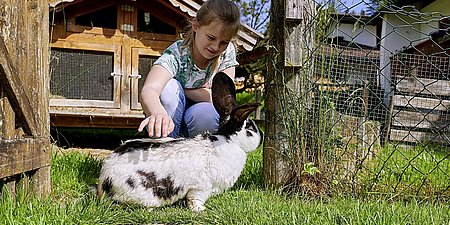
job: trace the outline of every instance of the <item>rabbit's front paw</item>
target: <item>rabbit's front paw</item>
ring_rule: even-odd
[[[200,212],[206,209],[207,208],[203,205],[196,205],[191,208],[192,212]]]
[[[200,212],[206,209],[206,207],[204,205],[204,201],[202,201],[197,199],[195,200],[189,200],[187,201],[188,207],[192,210],[190,211],[196,212]]]

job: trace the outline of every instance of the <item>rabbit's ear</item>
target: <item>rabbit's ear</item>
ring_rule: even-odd
[[[218,113],[219,113],[221,122],[227,118],[231,113],[236,106],[236,96],[235,85],[232,79],[225,73],[219,72],[214,76],[212,84],[212,96],[213,104]]]
[[[254,103],[252,104],[247,104],[239,106],[232,111],[229,120],[225,121],[224,122],[219,128],[217,134],[224,135],[231,135],[241,128],[244,122],[253,111],[258,108],[259,104],[260,103]]]
[[[251,113],[255,110],[257,109],[260,104],[258,103],[254,103],[250,104],[245,104],[238,107],[233,111],[231,116],[232,116],[234,121],[239,124],[246,120]]]

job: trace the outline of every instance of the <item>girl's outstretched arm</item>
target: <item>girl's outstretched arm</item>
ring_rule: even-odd
[[[145,113],[149,116],[143,121],[141,123],[138,130],[141,131],[145,128],[146,124],[148,127],[148,133],[150,137],[165,137],[172,132],[174,128],[174,124],[172,120],[162,105],[159,98],[163,89],[167,83],[172,77],[169,71],[163,67],[158,65],[154,65],[148,74],[141,92],[141,97],[140,102],[143,108]]]

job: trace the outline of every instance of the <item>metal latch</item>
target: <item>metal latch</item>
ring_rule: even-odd
[[[142,76],[138,74],[132,74],[128,76],[131,78],[135,78],[140,79]]]
[[[111,75],[112,77],[119,76],[123,76],[121,75],[123,74],[119,73],[112,72]]]

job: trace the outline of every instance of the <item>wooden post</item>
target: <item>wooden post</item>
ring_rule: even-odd
[[[49,86],[48,63],[48,45],[49,41],[48,22],[48,0],[27,1],[3,0],[0,6],[0,29],[1,33],[0,40],[0,156],[0,186],[4,185],[8,186],[13,194],[19,186],[23,188],[35,188],[38,195],[44,195],[50,192],[50,143],[48,97]],[[35,185],[29,186],[30,181]]]
[[[286,130],[286,124],[291,122],[289,120],[296,121],[300,118],[287,118],[290,113],[286,113],[290,101],[289,96],[284,96],[286,88],[293,90],[293,94],[299,94],[300,87],[305,84],[305,80],[301,77],[300,72],[303,66],[311,69],[311,65],[302,65],[305,56],[303,55],[306,44],[310,45],[314,37],[314,32],[305,33],[305,22],[310,22],[314,11],[315,4],[313,0],[273,0],[270,11],[271,17],[270,25],[269,29],[271,38],[270,43],[271,48],[270,52],[269,75],[266,85],[267,92],[266,97],[265,106],[267,110],[266,119],[264,149],[264,181],[266,185],[277,187],[282,187],[292,175],[292,168],[298,164],[292,160],[297,158],[293,155],[296,150],[291,149],[301,147],[292,145],[292,143],[299,143],[291,140],[301,137],[294,136]],[[305,8],[312,12],[304,13]]]

